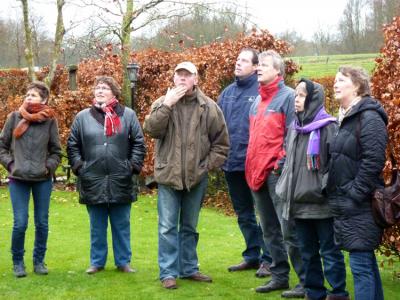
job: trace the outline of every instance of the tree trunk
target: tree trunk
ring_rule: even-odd
[[[34,61],[33,57],[32,40],[31,28],[30,27],[29,21],[28,0],[20,0],[22,4],[23,12],[24,23],[25,37],[25,57],[28,68],[28,75],[31,81],[32,81],[36,80],[36,76],[34,72]]]
[[[126,0],[126,11],[123,17],[121,31],[121,64],[123,75],[122,95],[124,102],[126,106],[132,107],[131,91],[129,78],[127,70],[127,66],[129,62],[131,46],[130,43],[131,26],[133,19],[134,8],[133,4],[133,0]]]
[[[55,36],[54,41],[54,46],[52,55],[51,59],[51,63],[49,67],[49,72],[45,80],[45,81],[50,88],[52,84],[52,83],[54,79],[57,66],[57,63],[61,52],[61,48],[63,40],[65,33],[65,29],[63,21],[63,7],[66,1],[62,0],[57,0],[57,20]]]

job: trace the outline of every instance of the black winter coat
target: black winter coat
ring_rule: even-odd
[[[99,122],[90,111],[95,108],[88,108],[78,113],[73,123],[67,145],[67,151],[70,164],[73,170],[78,176],[77,186],[80,198],[79,202],[83,204],[126,203],[135,201],[137,196],[137,179],[135,174],[139,173],[142,166],[145,153],[145,148],[143,134],[139,123],[134,111],[129,108],[120,106],[118,113],[120,116],[122,131],[111,136],[104,135],[104,125]]]
[[[348,115],[343,120],[336,136],[332,142],[330,150],[331,158],[327,188],[328,196],[334,219],[335,242],[343,249],[349,251],[371,251],[379,246],[383,230],[374,222],[371,209],[371,196],[374,189],[383,184],[380,175],[385,163],[385,151],[388,139],[386,126],[387,122],[387,116],[381,105],[371,97],[365,97],[354,106]]]

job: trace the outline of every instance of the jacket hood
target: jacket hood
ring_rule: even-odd
[[[360,101],[360,102],[355,105],[352,109],[348,116],[349,117],[356,114],[361,113],[366,110],[373,110],[377,111],[386,125],[388,124],[388,118],[386,113],[382,105],[375,99],[369,96],[364,96]]]
[[[319,84],[303,78],[300,82],[305,82],[307,90],[307,95],[304,106],[304,111],[296,114],[300,124],[304,125],[312,122],[316,115],[319,111],[323,105],[324,101],[324,92],[323,87]]]

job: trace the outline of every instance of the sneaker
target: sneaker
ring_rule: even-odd
[[[48,274],[48,270],[45,264],[43,262],[41,263],[34,264],[34,273],[38,274],[39,275],[46,275]]]
[[[27,275],[24,263],[22,262],[20,263],[14,264],[13,269],[14,274],[17,278],[26,277]]]
[[[255,274],[256,277],[261,278],[266,277],[271,275],[270,267],[269,263],[265,262],[262,262],[259,267]]]
[[[304,287],[300,284],[297,284],[293,289],[286,291],[284,291],[281,295],[282,298],[299,298],[304,299],[305,295],[305,291]]]

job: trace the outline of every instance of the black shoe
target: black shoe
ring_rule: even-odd
[[[261,293],[266,293],[277,290],[282,290],[287,289],[289,288],[289,284],[286,282],[284,282],[282,283],[271,280],[272,281],[268,281],[265,285],[260,286],[255,289],[256,292]]]
[[[297,284],[293,289],[286,291],[284,291],[281,295],[281,297],[286,298],[299,298],[303,299],[305,296],[305,291],[304,287],[300,284]]]
[[[265,262],[262,262],[259,268],[255,274],[256,277],[261,278],[266,277],[271,275],[270,267],[269,263]]]
[[[245,270],[254,269],[258,269],[260,265],[258,262],[248,263],[250,262],[243,261],[242,262],[236,265],[230,266],[228,269],[229,272],[241,271]]]
[[[26,277],[27,275],[24,263],[22,262],[14,264],[13,269],[14,274],[17,278]]]
[[[48,270],[44,263],[43,262],[41,263],[34,264],[34,273],[38,274],[39,275],[46,275],[48,274]]]

